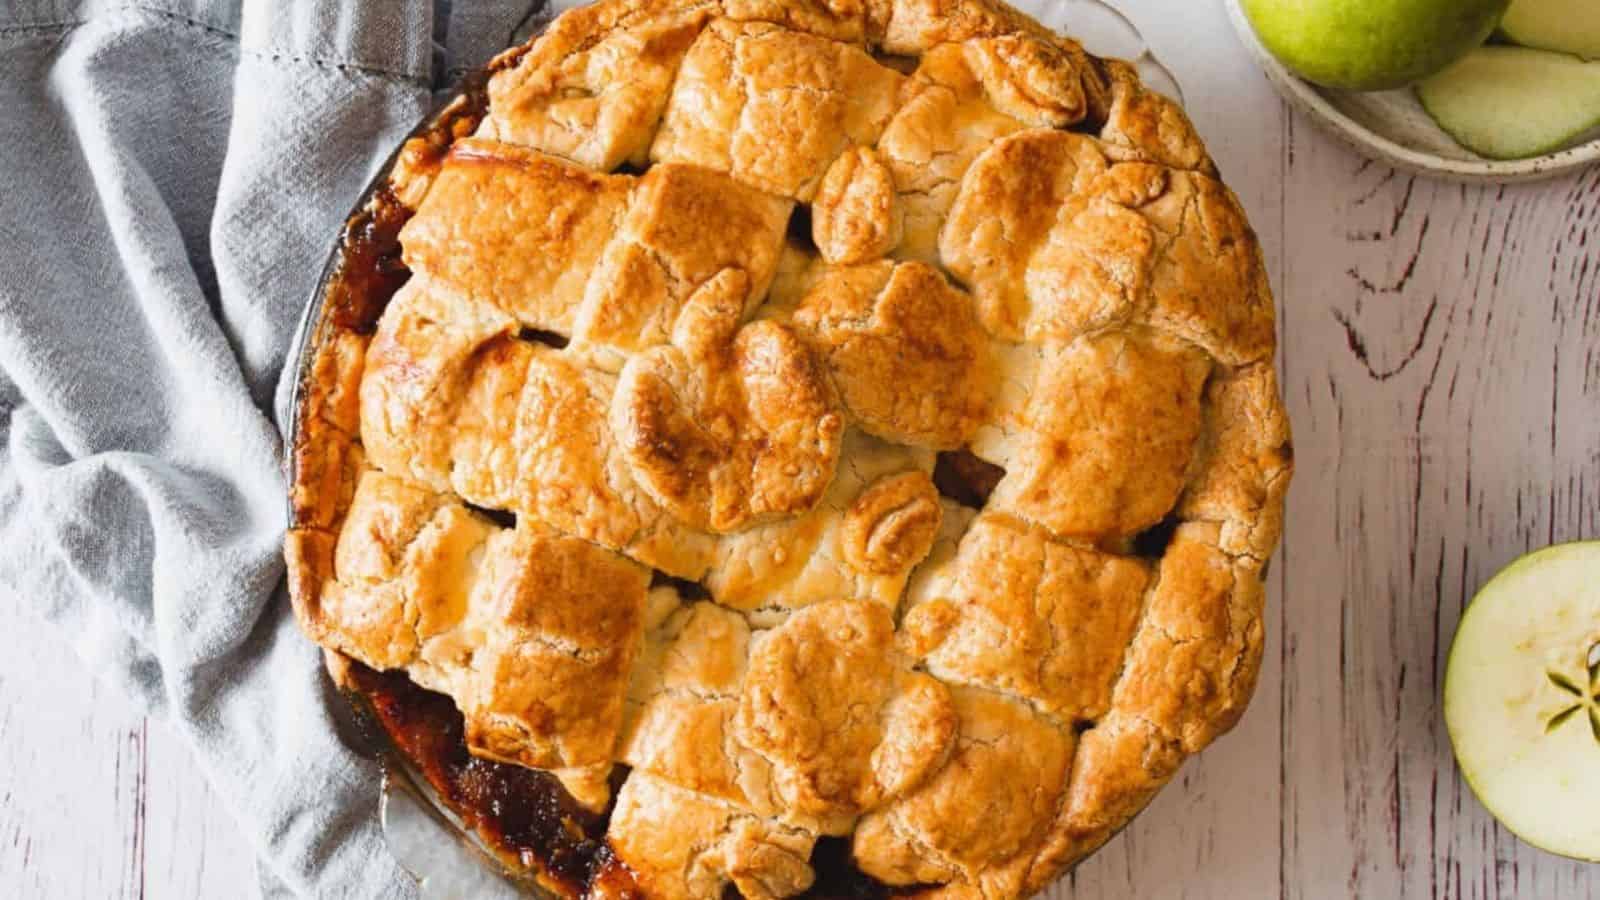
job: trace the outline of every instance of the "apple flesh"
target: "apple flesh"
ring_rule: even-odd
[[[1302,78],[1324,86],[1355,90],[1381,90],[1403,87],[1436,72],[1480,44],[1492,33],[1510,0],[1241,0],[1242,8],[1261,41],[1278,60]]]
[[[1514,0],[1501,23],[1500,30],[1507,39],[1522,46],[1571,54],[1593,60],[1600,59],[1600,4],[1591,0]]]
[[[1424,108],[1447,133],[1463,146],[1483,156],[1495,159],[1516,159],[1545,154],[1577,142],[1600,127],[1600,62],[1587,62],[1575,56],[1511,46],[1487,46],[1478,49],[1444,71],[1418,85],[1417,94]]]
[[[1600,796],[1600,540],[1553,546],[1522,557],[1485,584],[1464,614],[1453,642],[1445,674],[1444,716],[1460,770],[1477,797],[1493,816],[1525,842],[1560,855],[1600,862],[1600,816],[1595,805]]]

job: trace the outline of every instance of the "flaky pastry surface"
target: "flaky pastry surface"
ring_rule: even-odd
[[[307,635],[331,650],[453,698],[472,754],[553,773],[580,804],[611,811],[606,842],[645,896],[689,900],[795,897],[813,886],[817,842],[848,840],[852,865],[881,884],[929,897],[1020,898],[1040,890],[1115,834],[1191,756],[1233,725],[1249,700],[1262,654],[1263,568],[1277,541],[1293,457],[1274,369],[1273,303],[1255,235],[1183,111],[1120,62],[1098,58],[993,0],[607,0],[566,13],[493,75],[482,115],[434,155],[408,151],[392,188],[410,216],[398,239],[408,277],[371,326],[324,324],[300,408],[287,553],[296,612]]]

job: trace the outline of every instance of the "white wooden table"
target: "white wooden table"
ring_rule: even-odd
[[[1438,701],[1445,653],[1464,604],[1489,574],[1529,547],[1600,534],[1600,169],[1542,185],[1483,189],[1417,179],[1365,162],[1287,111],[1237,45],[1219,1],[1122,0],[1122,4],[1182,83],[1192,112],[1265,242],[1280,306],[1281,361],[1298,451],[1286,536],[1273,566],[1267,661],[1254,704],[1238,729],[1188,766],[1140,819],[1049,896],[1053,897],[1600,898],[1600,868],[1554,858],[1519,843],[1484,814],[1453,768]],[[19,596],[0,605],[0,894],[21,898],[238,897],[253,890],[253,856],[173,734],[135,713],[113,689],[95,683]]]

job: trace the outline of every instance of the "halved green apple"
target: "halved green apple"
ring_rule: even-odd
[[[1527,555],[1508,566],[1480,589],[1459,624],[1447,663],[1444,692],[1444,715],[1459,767],[1477,797],[1495,818],[1528,844],[1569,857],[1600,862],[1600,660],[1600,540],[1553,546]]]
[[[1600,62],[1588,62],[1570,55],[1510,46],[1487,46],[1476,49],[1438,74],[1420,83],[1415,90],[1423,106],[1442,128],[1465,147],[1487,158],[1514,159],[1545,154],[1579,141],[1590,132],[1600,130]]]
[[[1527,47],[1562,52],[1590,59],[1600,58],[1600,4],[1590,0],[1515,0],[1500,23],[1500,30],[1505,37],[1515,43]]]

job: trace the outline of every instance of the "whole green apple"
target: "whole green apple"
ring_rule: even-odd
[[[1356,90],[1381,90],[1401,87],[1437,72],[1487,40],[1511,0],[1241,0],[1242,6],[1261,41],[1277,59],[1301,77],[1324,86]]]

